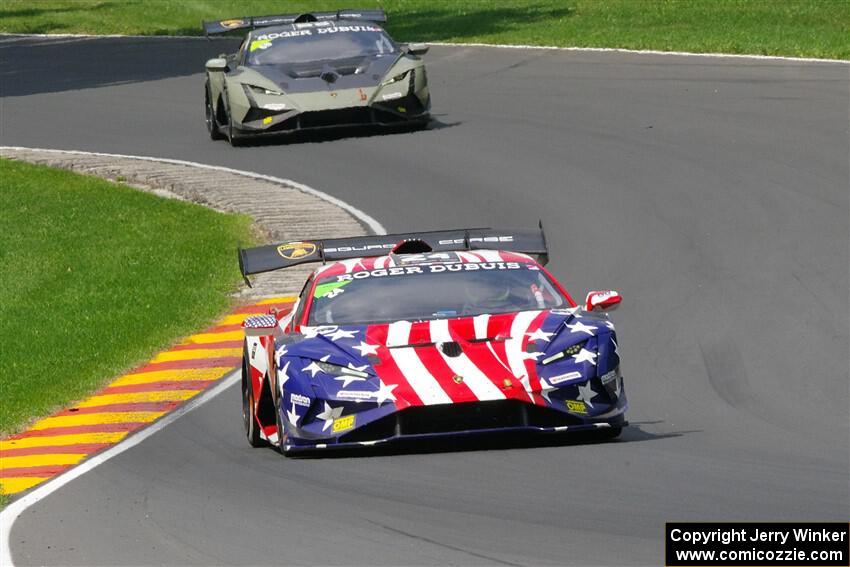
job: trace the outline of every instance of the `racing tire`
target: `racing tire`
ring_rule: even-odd
[[[283,426],[280,414],[280,408],[279,403],[275,403],[275,414],[278,438],[277,449],[281,454],[286,454],[284,447],[283,436]]]
[[[233,123],[228,105],[225,103],[225,114],[227,119],[226,130],[226,136],[225,136],[232,147],[237,147],[242,145],[242,140],[236,136],[234,132]],[[226,102],[226,94],[225,96],[225,100]]]
[[[214,141],[222,140],[224,137],[219,130],[219,126],[215,116],[215,112],[213,108],[209,84],[208,82],[205,87],[205,120],[208,133],[211,139]]]
[[[253,447],[262,447],[268,444],[261,436],[256,419],[254,407],[255,407],[253,390],[249,376],[246,359],[243,356],[242,395],[242,410],[243,424],[248,442]]]

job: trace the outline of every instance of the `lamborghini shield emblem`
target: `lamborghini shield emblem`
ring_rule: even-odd
[[[277,249],[279,255],[289,260],[297,260],[311,255],[315,253],[317,249],[315,244],[308,242],[295,242],[291,243],[279,245]]]

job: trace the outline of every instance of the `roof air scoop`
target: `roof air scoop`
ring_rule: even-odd
[[[405,239],[395,245],[392,250],[392,254],[413,254],[428,253],[433,251],[433,249],[426,241],[419,239]]]
[[[320,73],[320,78],[327,83],[331,84],[335,82],[339,76],[339,74],[333,70],[327,69]]]

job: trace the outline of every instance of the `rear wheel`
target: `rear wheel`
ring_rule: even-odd
[[[255,403],[252,384],[248,372],[247,363],[243,357],[242,395],[242,410],[243,424],[249,444],[254,447],[261,447],[267,445],[267,442],[261,437],[255,413]]]

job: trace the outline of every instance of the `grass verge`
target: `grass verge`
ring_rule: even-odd
[[[389,14],[388,30],[400,41],[444,41],[644,49],[675,51],[735,53],[850,59],[850,0],[593,0],[347,0],[147,0],[143,2],[119,0],[4,0],[0,15],[0,31],[24,33],[69,33],[167,35],[201,35],[200,21],[252,15],[383,6]]]
[[[152,354],[211,322],[230,306],[229,293],[240,279],[234,253],[237,242],[251,242],[249,217],[222,214],[197,205],[162,198],[104,180],[56,169],[0,159],[0,322],[0,435],[19,431],[29,421],[86,396],[114,376],[148,360]]]

